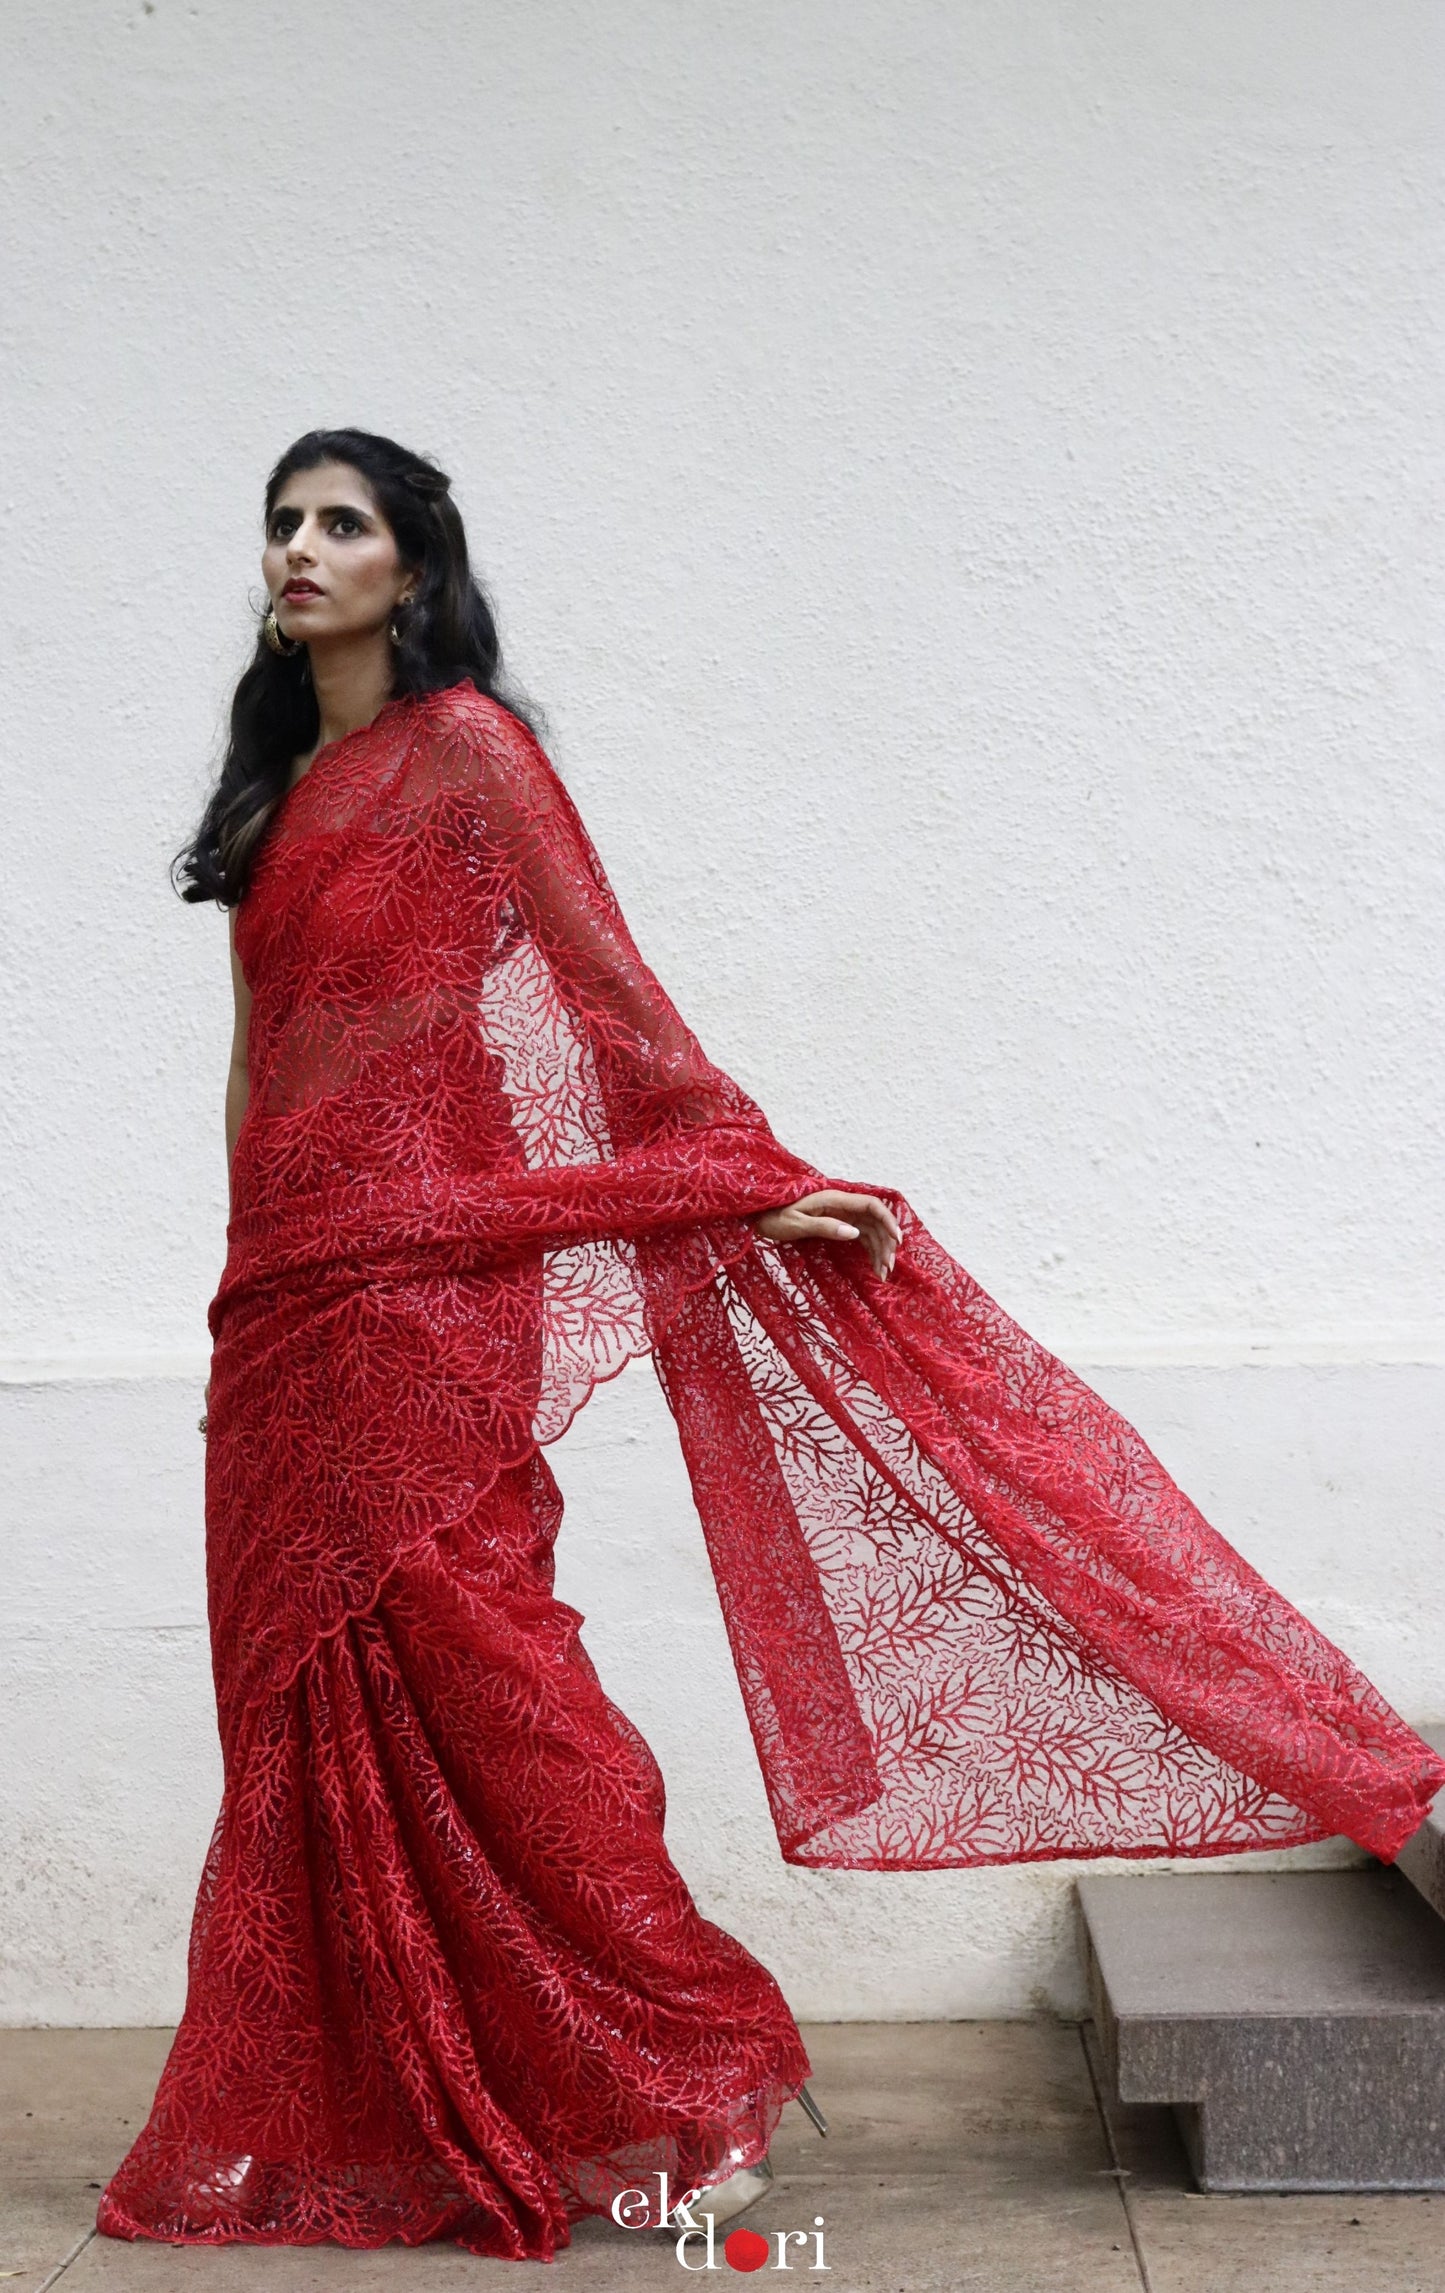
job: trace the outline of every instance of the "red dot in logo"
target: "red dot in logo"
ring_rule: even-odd
[[[731,2268],[748,2274],[766,2266],[770,2249],[766,2238],[755,2231],[741,2226],[732,2232],[724,2241],[723,2252]]]

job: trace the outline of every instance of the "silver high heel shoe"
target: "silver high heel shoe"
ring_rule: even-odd
[[[719,2183],[707,2186],[688,2202],[687,2211],[696,2218],[705,2214],[711,2215],[715,2229],[732,2220],[759,2200],[773,2184],[775,2178],[769,2157],[765,2156],[757,2165],[739,2169]],[[805,2084],[800,2087],[797,2098],[820,2136],[828,2134],[827,2120]],[[674,2208],[660,2224],[665,2233],[674,2234],[690,2225],[679,2217],[680,2209]]]
[[[711,2216],[715,2229],[733,2220],[767,2193],[775,2179],[769,2159],[765,2156],[758,2164],[740,2168],[720,2182],[703,2188],[687,2202],[685,2209],[691,2220],[682,2218],[683,2207],[674,2208],[660,2224],[664,2232],[672,2236],[691,2227],[699,2227],[707,2216]]]

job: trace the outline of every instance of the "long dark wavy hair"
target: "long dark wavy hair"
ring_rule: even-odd
[[[437,691],[466,680],[502,705],[540,739],[541,713],[504,678],[494,612],[471,567],[464,526],[450,494],[451,479],[433,462],[380,435],[344,427],[305,433],[283,453],[268,478],[264,503],[266,531],[280,490],[294,473],[334,461],[354,468],[367,480],[408,568],[421,574],[413,601],[395,618],[400,641],[393,653],[393,696]],[[320,716],[306,647],[284,657],[271,650],[258,628],[255,653],[237,685],[231,704],[229,738],[218,780],[194,835],[171,862],[171,879],[183,898],[234,907],[243,895],[269,820],[289,784],[293,759],[316,745]]]

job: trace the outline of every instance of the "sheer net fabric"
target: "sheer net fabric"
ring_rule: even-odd
[[[98,2224],[111,2235],[195,2242],[374,2245],[449,2237],[477,2254],[546,2260],[569,2241],[570,2223],[667,2170],[672,2189],[712,2180],[763,2155],[784,2103],[808,2074],[807,2056],[775,1982],[739,1943],[700,1916],[663,1846],[664,1784],[647,1745],[605,1695],[578,1638],[579,1614],[552,1596],[552,1549],[562,1505],[543,1455],[505,1470],[473,1509],[397,1560],[369,1605],[321,1640],[287,1686],[261,1698],[227,1748],[226,1789],[193,1916],[186,2008],[147,2123],[102,2198]]]
[[[801,1866],[923,1869],[1052,1857],[1206,1855],[1348,1835],[1389,1860],[1425,1815],[1445,1767],[1348,1659],[1205,1522],[1128,1424],[989,1299],[888,1187],[904,1235],[892,1277],[880,1283],[856,1246],[761,1242],[747,1219],[834,1179],[786,1150],[755,1103],[709,1060],[637,950],[574,805],[539,745],[502,707],[465,686],[387,705],[372,725],[323,751],[278,807],[236,927],[252,1001],[249,1108],[236,1145],[227,1262],[213,1304],[206,1498],[208,1596],[226,1792],[197,1910],[187,2009],[150,2123],[101,2201],[112,2234],[282,2238],[456,2235],[479,2252],[550,2254],[572,2220],[658,2164],[704,2179],[758,2157],[807,2060],[772,1978],[695,1912],[661,1845],[661,1783],[646,1747],[601,1693],[547,1573],[557,1505],[542,1456],[598,1382],[649,1351],[677,1423],[782,1854]]]

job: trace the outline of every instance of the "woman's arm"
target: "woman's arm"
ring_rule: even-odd
[[[466,791],[466,812],[482,837],[503,850],[516,905],[596,1063],[614,1137],[624,1144],[707,1121],[758,1128],[773,1137],[760,1108],[709,1060],[637,948],[600,860],[569,793],[536,738],[495,702],[460,701],[453,727],[427,759],[427,787]],[[767,1239],[859,1241],[880,1279],[890,1273],[902,1235],[887,1204],[870,1194],[816,1188],[816,1175],[795,1197],[752,1217],[751,1224]]]
[[[228,1181],[228,1203],[230,1198],[230,1173],[237,1138],[249,1099],[249,1080],[247,1040],[252,997],[237,954],[235,942],[235,908],[229,912],[230,959],[234,997],[233,1037],[225,1093],[225,1126]],[[204,1435],[207,1430],[207,1416],[204,1410],[198,1425]],[[204,1397],[208,1410],[210,1379],[208,1375]]]
[[[235,912],[230,910],[230,955],[235,1008],[232,1044],[225,1096],[225,1117],[228,1187],[236,1140],[249,1098],[249,1076],[247,1058],[247,1036],[252,997],[241,967],[235,944]]]
[[[750,1223],[766,1238],[786,1241],[816,1239],[861,1240],[876,1274],[885,1280],[892,1268],[902,1234],[898,1221],[886,1204],[873,1195],[827,1189],[806,1194],[794,1203],[754,1216]]]

